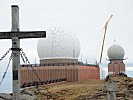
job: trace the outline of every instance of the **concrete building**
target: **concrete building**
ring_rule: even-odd
[[[125,64],[123,62],[125,53],[123,48],[120,46],[115,44],[111,46],[110,46],[107,52],[108,58],[109,56],[109,61],[110,61],[108,65],[108,74],[110,75],[111,74],[115,74],[124,73],[125,75]]]

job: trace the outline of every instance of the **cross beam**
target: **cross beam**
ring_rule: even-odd
[[[39,38],[46,37],[46,31],[19,31],[19,7],[17,5],[13,5],[11,6],[12,10],[12,28],[11,32],[0,32],[0,39],[12,39],[12,58],[13,56],[12,63],[12,69],[13,73],[12,71],[13,79],[13,100],[20,100],[20,39],[31,38]]]
[[[14,31],[15,32],[12,31],[10,32],[0,32],[0,39],[12,39],[12,37],[18,37],[19,39],[30,38],[37,38],[46,37],[46,32],[44,31],[16,31],[18,32]]]

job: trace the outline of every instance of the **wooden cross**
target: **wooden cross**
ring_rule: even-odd
[[[29,38],[39,38],[46,37],[46,31],[20,31],[19,28],[19,9],[18,5],[13,5],[11,6],[12,10],[12,28],[11,32],[0,32],[0,39],[12,39],[12,58],[13,56],[12,63],[12,69],[13,73],[12,71],[13,79],[13,100],[20,100],[20,70],[19,72],[20,68],[20,39]]]

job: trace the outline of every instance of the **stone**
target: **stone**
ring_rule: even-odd
[[[12,96],[8,94],[4,93],[0,93],[0,100],[6,100],[4,99],[9,100],[13,99],[12,98]]]

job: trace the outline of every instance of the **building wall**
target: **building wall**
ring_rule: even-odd
[[[110,61],[110,63],[108,65],[108,74],[114,74],[125,73],[125,65],[122,60],[116,60],[114,61]]]
[[[79,80],[93,79],[100,79],[100,68],[99,67],[89,66],[79,66],[79,71],[78,69],[79,73]]]
[[[20,78],[21,86],[25,83],[32,83],[37,81],[38,82],[39,82],[38,77],[39,77],[41,81],[46,81],[61,79],[65,79],[67,81],[77,81],[81,80],[96,79],[100,79],[100,68],[96,66],[88,66],[72,65],[66,65],[64,66],[45,66],[31,67],[33,68],[29,67],[21,67],[20,70]],[[33,69],[35,70],[32,70]]]
[[[44,59],[40,60],[40,64],[43,66],[44,65],[59,65],[68,64],[66,65],[71,64],[76,64],[78,61],[78,59],[65,59],[61,58],[63,59]]]

